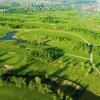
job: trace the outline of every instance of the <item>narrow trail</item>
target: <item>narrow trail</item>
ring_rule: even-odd
[[[98,46],[100,45],[90,43],[84,38],[82,36],[72,33],[68,33],[66,34],[70,34],[80,38],[88,44],[88,46],[90,53],[90,59],[83,57],[78,56],[69,54],[64,54],[67,55],[79,58],[83,59],[90,60],[91,63],[93,67],[93,69],[95,69],[100,76],[100,71],[98,70],[93,62],[93,58],[92,49],[90,46],[90,45],[94,46]],[[52,52],[54,52],[53,50]],[[59,51],[58,53],[60,53]],[[55,50],[55,52],[56,52],[56,51]]]
[[[89,50],[90,58],[87,58],[75,55],[69,54],[66,53],[66,54],[62,52],[61,52],[50,50],[47,51],[58,53],[63,54],[74,57],[82,59],[89,60],[91,63],[93,67],[93,69],[95,69],[100,76],[100,71],[98,70],[93,62],[93,58],[92,47],[90,46],[100,46],[100,45],[95,44],[91,43],[90,43],[83,37],[77,34],[67,32],[66,34],[70,34],[80,38],[85,42],[86,42]],[[33,49],[27,47],[26,49],[28,49],[33,50]],[[65,33],[65,32],[64,31],[64,33]]]
[[[92,58],[88,59],[90,58],[87,58],[79,56],[69,54],[65,54],[66,55],[78,58],[86,60],[89,60],[91,63],[93,67],[93,69],[95,69],[100,76],[100,72],[96,67],[93,62]],[[64,53],[63,52],[59,52],[51,50],[48,50],[48,51],[57,53],[64,54]],[[92,53],[90,54],[92,55]],[[92,57],[93,56],[91,56],[91,57]]]
[[[93,57],[92,50],[92,46],[98,46],[98,45],[90,43],[84,38],[82,36],[72,33],[68,33],[66,34],[70,34],[80,38],[86,42],[88,46],[90,54],[90,58],[87,58],[83,57],[70,54],[67,54],[66,52],[66,54],[62,52],[61,52],[50,50],[47,51],[58,53],[63,54],[74,57],[82,59],[89,60],[91,63],[93,67],[93,69],[95,69],[100,76],[100,71],[98,70],[93,62]],[[27,49],[34,50],[30,48],[29,48]]]
[[[88,58],[83,57],[70,54],[65,53],[67,54],[63,53],[65,52],[60,52],[51,50],[47,50],[47,51],[57,53],[66,55],[71,56],[77,58],[85,59],[86,60],[91,60]],[[30,48],[29,48],[25,48],[29,50],[35,50]]]
[[[90,54],[90,61],[93,67],[93,69],[95,69],[100,76],[100,71],[98,70],[93,62],[93,58],[92,47],[90,46],[98,46],[100,45],[93,44],[88,42],[86,39],[79,35],[72,33],[68,33],[66,34],[71,34],[80,38],[85,41],[88,45],[89,50]]]
[[[91,52],[90,57],[90,61],[93,67],[93,69],[95,69],[98,73],[100,76],[100,71],[98,70],[93,62],[93,56]]]
[[[93,62],[93,57],[92,50],[90,46],[92,44],[92,46],[100,46],[100,45],[94,44],[93,43],[89,43],[86,39],[81,36],[77,34],[67,32],[69,33],[66,34],[70,34],[80,38],[88,44],[88,46],[90,53],[90,59],[78,56],[69,54],[64,54],[67,55],[79,58],[84,59],[90,60],[91,63],[93,67],[93,69],[95,69],[100,76],[100,71],[98,70]],[[54,52],[53,50],[52,52]],[[59,53],[59,52],[58,51],[58,53]]]
[[[83,59],[88,60],[90,59],[83,57],[70,54],[67,54],[66,52],[66,54],[62,52],[55,51],[51,50],[48,50],[48,51],[57,53],[66,55],[74,57]]]
[[[66,52],[66,54],[62,52],[55,51],[51,50],[48,50],[46,51],[53,52],[66,55],[78,58],[86,60],[89,60],[91,63],[93,67],[93,69],[95,69],[100,76],[100,72],[96,67],[93,62],[92,57],[91,55],[90,58],[91,59],[83,57],[70,54],[67,54]],[[28,50],[33,50],[35,49],[28,48]],[[27,49],[27,48],[26,47],[26,49]],[[92,56],[92,53],[91,54]]]
[[[67,32],[69,33],[66,34],[70,34],[80,38],[83,40],[88,44],[89,43],[86,39],[79,35],[72,33]]]
[[[93,62],[93,60],[91,63],[93,67],[93,69],[95,69],[100,76],[100,72],[96,67]]]
[[[83,40],[88,44],[89,43],[86,39],[81,36],[77,34],[71,33],[69,33],[69,30],[68,32],[60,30],[60,31],[57,32],[61,32],[66,34],[70,34],[76,36],[82,39]],[[95,46],[100,46],[100,45],[94,44],[96,43],[90,43]],[[44,29],[39,29],[42,31]],[[55,30],[51,30],[54,31],[55,33]],[[37,30],[36,28],[35,30]],[[51,31],[50,29],[49,31]],[[48,30],[47,29],[47,31],[48,31]]]
[[[89,43],[86,39],[81,36],[77,34],[67,32],[69,33],[66,34],[70,34],[76,36],[80,38],[88,44],[89,44]],[[91,43],[92,45],[96,46],[100,46],[100,45],[96,45],[98,44]]]

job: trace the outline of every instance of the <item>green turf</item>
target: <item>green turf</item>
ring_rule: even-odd
[[[25,100],[39,100],[41,97],[41,100],[49,100],[53,99],[53,97],[49,95],[46,95],[45,93],[45,95],[35,91],[31,91],[26,89],[13,87],[8,87],[4,86],[6,87],[0,87],[0,100],[20,100],[24,99]]]
[[[81,36],[85,38],[88,42],[99,45],[99,46],[93,46],[93,61],[99,71],[100,69],[100,60],[99,62],[100,57],[100,33],[99,28],[89,28],[93,26],[97,27],[100,25],[99,22],[100,18],[99,17],[93,15],[98,14],[97,12],[93,13],[90,14],[89,17],[83,17],[81,13],[77,13],[77,11],[75,10],[67,11],[69,10],[63,10],[45,11],[45,9],[42,13],[40,12],[28,14],[12,13],[1,13],[0,11],[0,37],[3,36],[10,31],[15,31],[19,32],[15,35],[20,38],[29,41],[26,43],[20,43],[12,42],[8,41],[0,42],[0,74],[6,73],[6,72],[18,74],[31,74],[29,75],[40,74],[45,75],[45,74],[54,76],[61,77],[68,79],[87,87],[88,90],[98,95],[100,95],[100,91],[99,86],[100,80],[99,76],[96,71],[97,70],[93,70],[92,66],[88,60],[81,59],[73,56],[69,56],[65,54],[68,54],[88,58],[89,60],[90,56],[90,55],[88,51],[88,48],[85,41],[81,38],[78,36]],[[4,65],[9,65],[13,66],[13,70],[6,69],[5,70]],[[64,52],[64,54],[49,52],[49,50],[51,50],[59,52]],[[8,52],[15,52],[15,54],[13,55],[8,54]],[[46,43],[49,46],[45,46]]]

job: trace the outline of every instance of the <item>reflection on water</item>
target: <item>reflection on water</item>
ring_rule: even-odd
[[[4,37],[0,38],[0,41],[11,40],[15,40],[19,43],[21,43],[25,42],[26,44],[26,42],[31,43],[31,41],[20,39],[12,38],[18,33],[14,32],[11,32],[7,33]],[[41,43],[35,42],[35,45],[38,45],[49,46],[47,43],[43,43],[43,44],[40,42]]]
[[[17,33],[15,32],[9,32],[11,33],[7,33],[3,38],[0,38],[0,41],[9,40],[16,40],[16,41],[21,43],[22,42],[28,42],[26,40],[18,39],[13,38],[13,36]]]
[[[0,38],[0,40],[14,40],[13,36],[16,34],[15,32],[11,32],[7,34],[2,38]]]

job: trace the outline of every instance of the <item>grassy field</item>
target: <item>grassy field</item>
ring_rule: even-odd
[[[7,33],[13,31],[10,29],[1,27],[0,30],[0,37],[2,37],[6,35]]]
[[[3,100],[14,100],[12,99],[18,100],[22,100],[24,97],[24,100],[39,100],[41,97],[41,100],[49,100],[53,99],[53,97],[49,95],[45,95],[35,91],[31,91],[26,89],[13,87],[8,87],[4,86],[6,87],[0,87],[0,99]]]
[[[67,53],[65,50],[65,54],[59,56],[61,57],[59,58],[58,59],[59,54],[56,54],[57,58],[53,60],[53,57],[47,57],[46,54],[49,54],[44,52],[46,49],[46,51],[51,50],[63,52],[62,50],[65,48],[60,49],[56,47],[56,48],[48,46],[46,47],[42,45],[32,45],[34,46],[25,43],[11,44],[9,41],[8,43],[4,42],[5,43],[1,43],[1,49],[2,51],[0,55],[2,55],[0,59],[1,64],[0,65],[1,69],[1,73],[5,73],[7,71],[14,74],[27,74],[27,73],[31,75],[36,74],[41,74],[45,75],[46,74],[54,76],[58,76],[60,77],[64,76],[64,78],[67,78],[80,84],[84,86],[89,84],[88,89],[91,91],[97,94],[99,94],[99,93],[100,90],[95,87],[99,86],[99,84],[100,80],[99,80],[99,76],[95,70],[93,72],[92,66],[89,62],[88,60],[80,59],[75,57],[67,56],[66,53]],[[9,65],[13,66],[14,71],[9,71],[9,69],[5,69],[3,66],[5,65]],[[33,50],[35,52],[32,52],[32,50],[26,50],[28,49],[22,48],[25,47],[32,48]],[[15,52],[15,54],[13,55],[7,53],[10,52]],[[95,63],[96,66],[99,62],[99,60],[96,60]],[[35,53],[39,51],[37,50],[41,51],[38,53],[40,54],[36,56]],[[95,59],[99,58],[98,55]],[[75,54],[75,52],[73,53],[76,55],[79,53]],[[92,83],[92,84],[89,83],[93,82]],[[71,51],[70,53],[72,54]],[[98,81],[96,81],[97,79]],[[99,66],[98,67],[99,69]],[[94,82],[95,81],[97,82]]]
[[[5,73],[23,75],[45,75],[55,77],[61,77],[72,81],[84,87],[88,87],[86,89],[100,96],[100,89],[98,88],[100,83],[100,76],[94,68],[93,70],[93,66],[90,62],[90,58],[89,49],[87,45],[87,41],[88,42],[93,44],[93,48],[92,52],[93,56],[93,61],[96,67],[100,72],[100,32],[98,26],[100,25],[99,23],[100,19],[96,14],[98,13],[92,13],[87,17],[73,9],[73,10],[70,11],[62,10],[46,11],[34,12],[30,14],[10,13],[1,13],[0,11],[0,37],[4,36],[7,33],[12,31],[16,31],[17,32],[16,37],[28,41],[25,43],[19,43],[15,41],[4,41],[0,42],[0,75]],[[17,90],[17,89],[13,88],[12,87],[10,91],[9,88],[1,88],[0,91],[6,91],[9,98],[9,100],[14,97]],[[30,91],[26,91],[20,90],[20,92],[16,95],[19,95],[22,91],[24,96],[26,96],[26,100],[30,94],[29,100],[33,100]],[[12,69],[8,69],[3,66],[7,65],[12,66]],[[34,92],[33,96],[37,96],[35,100],[38,100],[38,95]],[[0,92],[0,98],[4,98],[2,92]],[[45,97],[43,97],[44,99],[42,100],[50,100]],[[41,100],[44,95],[40,94],[39,94],[41,96]],[[22,97],[19,96],[19,100],[21,100]],[[12,96],[9,95],[8,94],[9,91],[11,95]],[[13,52],[15,54],[9,54]],[[6,100],[6,98],[4,99],[0,99],[2,100]]]

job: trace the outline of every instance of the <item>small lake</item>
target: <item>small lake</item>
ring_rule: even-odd
[[[5,37],[0,38],[0,41],[11,40],[15,40],[19,43],[28,43],[26,42],[30,43],[32,42],[28,40],[18,39],[14,38],[14,36],[18,33],[14,32],[10,32],[8,33],[4,36]],[[42,43],[44,44],[40,43],[38,44],[37,40],[35,43],[35,45],[39,45],[43,46],[41,45],[46,46],[50,46],[46,43]]]
[[[26,40],[20,39],[16,39],[12,37],[14,36],[18,33],[14,32],[10,32],[8,33],[4,36],[5,37],[0,38],[0,41],[11,40],[16,40],[16,41],[21,43],[24,42],[28,42]]]
[[[88,17],[90,15],[86,13],[83,14],[84,17]]]

